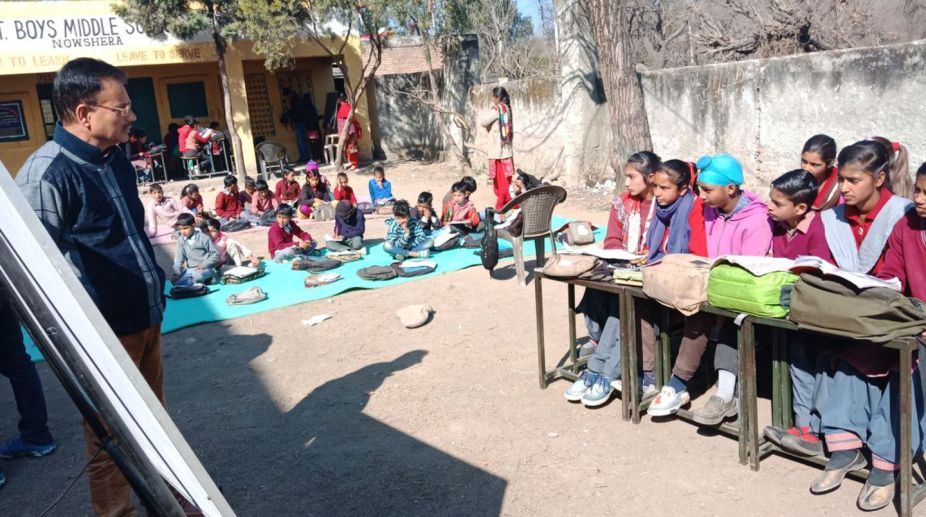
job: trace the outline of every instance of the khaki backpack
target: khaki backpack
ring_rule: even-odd
[[[659,263],[643,268],[643,290],[646,295],[664,305],[676,309],[687,317],[699,312],[700,305],[707,302],[707,288],[711,262],[706,258],[691,254],[671,254],[665,256]]]
[[[860,289],[837,277],[831,276],[822,277],[811,273],[804,273],[796,283],[792,294],[790,319],[798,324],[799,328],[855,339],[881,343],[885,343],[899,338],[919,336],[926,328],[926,303],[917,299],[907,297],[893,289],[880,287]]]

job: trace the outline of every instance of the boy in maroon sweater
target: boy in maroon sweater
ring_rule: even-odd
[[[242,198],[242,194],[238,191],[237,178],[233,175],[227,175],[224,179],[224,190],[218,194],[215,203],[215,212],[224,226],[226,223],[237,220],[241,215],[244,209],[244,202]]]
[[[272,258],[279,263],[286,259],[307,255],[316,245],[310,234],[302,230],[296,223],[292,221],[293,211],[292,207],[288,205],[281,205],[276,213],[276,223],[270,227],[268,234],[268,250]]]
[[[827,244],[821,218],[812,208],[818,192],[818,183],[810,172],[798,169],[784,174],[772,182],[768,207],[769,216],[773,226],[772,253],[775,258],[795,259],[799,256],[814,256],[835,263]],[[794,426],[786,430],[770,426],[766,428],[764,434],[771,441],[789,450],[809,455],[823,455],[823,445],[818,436],[820,417],[811,411],[816,370],[815,365],[817,350],[811,346],[805,333],[792,333],[790,345],[793,406],[795,416]]]

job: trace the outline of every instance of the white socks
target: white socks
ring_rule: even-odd
[[[718,373],[717,391],[715,395],[723,399],[724,403],[731,401],[734,397],[734,393],[737,379],[735,373],[720,369]]]

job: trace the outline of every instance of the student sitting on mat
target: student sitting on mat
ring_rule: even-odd
[[[178,236],[173,265],[173,280],[175,284],[183,282],[184,280],[197,283],[207,283],[214,279],[216,274],[215,268],[219,259],[219,254],[210,237],[196,228],[193,215],[188,213],[178,215],[177,222]]]
[[[382,166],[375,166],[374,173],[368,184],[369,192],[373,206],[382,206],[390,204],[395,200],[392,190],[392,185],[385,177],[385,173]]]
[[[185,211],[182,205],[176,198],[169,196],[165,196],[162,187],[157,184],[153,184],[148,188],[152,199],[147,208],[145,220],[146,228],[146,232],[149,238],[170,234],[174,231],[179,214]]]
[[[195,183],[189,183],[181,191],[181,204],[184,209],[198,218],[201,218],[204,211],[203,200],[198,187]]]
[[[268,250],[271,257],[278,263],[284,260],[307,256],[315,247],[316,243],[309,234],[301,229],[292,219],[294,210],[288,205],[281,205],[276,214],[276,224],[272,225],[268,232]]]
[[[871,453],[871,471],[858,499],[858,506],[864,510],[874,510],[888,505],[893,500],[895,476],[900,460],[899,440],[898,361],[895,351],[842,339],[827,339],[835,343],[832,361],[825,363],[826,371],[820,377],[813,404],[819,413],[827,450],[831,453],[827,466],[811,485],[811,493],[820,494],[836,490],[849,472],[865,468],[869,464],[861,449],[866,445]],[[830,251],[840,269],[877,276],[901,276],[912,270],[905,288],[914,287],[909,278],[922,278],[922,263],[906,264],[906,259],[922,255],[914,251],[922,238],[922,227],[896,230],[897,226],[920,221],[906,214],[915,206],[909,200],[893,194],[890,175],[891,154],[881,142],[865,140],[843,148],[838,156],[840,190],[845,203],[820,213]],[[922,445],[921,400],[919,405],[911,404],[913,420],[912,439],[915,455]],[[914,376],[914,392],[921,392],[919,371]],[[891,248],[900,245],[907,256],[900,259]],[[896,241],[910,235],[910,241]],[[890,254],[892,267],[887,269]]]
[[[426,235],[417,220],[411,217],[408,201],[400,200],[393,203],[393,218],[385,220],[388,228],[384,249],[398,260],[404,260],[408,257],[419,258],[428,258],[429,250],[433,245],[433,240]]]
[[[619,310],[616,296],[596,290],[587,289],[576,311],[585,314],[589,338],[594,347],[586,369],[564,395],[569,402],[581,402],[588,407],[600,406],[608,401],[621,375]],[[651,177],[660,166],[660,158],[652,152],[644,151],[633,154],[624,166],[625,179],[624,190],[612,203],[604,245],[604,249],[620,249],[639,254],[644,250],[646,233],[655,210]]]
[[[252,202],[249,208],[251,214],[259,218],[261,225],[268,226],[272,223],[272,217],[275,217],[275,210],[279,207],[279,203],[265,180],[261,179],[256,181],[256,191],[252,198]]]
[[[440,217],[435,211],[433,207],[433,195],[429,192],[421,192],[418,197],[417,203],[415,207],[411,208],[411,214],[413,218],[418,220],[425,233],[430,236],[435,231],[443,227]]]
[[[362,212],[355,207],[349,200],[340,200],[336,206],[335,211],[334,239],[326,242],[326,247],[331,251],[363,250],[363,235],[365,231],[365,218]]]
[[[343,172],[337,174],[337,181],[338,185],[333,189],[333,197],[334,201],[340,201],[345,200],[350,202],[353,206],[357,206],[358,203],[352,187],[349,186],[349,179],[347,174]]]
[[[307,171],[306,178],[306,183],[303,185],[299,202],[299,218],[309,218],[320,204],[327,202],[330,198],[330,193],[317,172],[311,172]]]
[[[771,243],[772,232],[768,220],[768,208],[758,195],[742,188],[744,180],[742,166],[736,158],[726,154],[705,156],[697,161],[699,195],[703,202],[703,216],[707,258],[712,259],[725,255],[767,256]],[[685,319],[684,334],[670,380],[655,398],[647,411],[651,416],[668,416],[676,413],[678,409],[690,402],[687,385],[698,369],[704,352],[718,322],[720,342],[735,343],[735,329],[733,323],[705,313],[698,313]],[[727,349],[719,345],[713,361],[718,372],[717,390],[704,406],[693,412],[693,420],[704,425],[717,425],[726,418],[738,414],[735,393],[737,368],[734,354],[724,353]]]
[[[806,170],[799,169],[784,174],[771,182],[770,201],[768,205],[769,217],[773,223],[772,256],[794,260],[800,256],[814,256],[834,263],[828,247],[820,214],[811,208],[819,197],[819,188],[815,176]],[[813,397],[819,350],[815,345],[816,339],[805,332],[790,333],[789,353],[792,388],[792,406],[794,414],[794,425],[786,430],[771,426],[765,428],[764,435],[769,441],[791,451],[814,456],[823,454],[823,445],[819,437],[819,415],[813,412]],[[796,440],[783,440],[786,435],[793,436]]]
[[[275,197],[280,204],[287,204],[291,206],[296,206],[300,197],[301,191],[301,187],[296,178],[298,174],[293,168],[285,168],[283,174],[283,178],[275,185]]]
[[[210,237],[219,254],[219,259],[217,265],[220,271],[234,266],[249,265],[252,267],[259,267],[260,261],[251,250],[236,240],[228,236],[221,231],[221,222],[213,218],[207,218],[203,225],[204,230]]]
[[[452,193],[452,197],[450,203],[444,207],[442,219],[443,224],[450,227],[459,232],[466,233],[482,231],[483,226],[480,217],[473,203],[468,197],[466,185],[462,180],[453,184],[451,189]]]
[[[215,212],[219,219],[224,225],[230,222],[235,221],[242,217],[244,210],[244,202],[238,187],[238,179],[233,175],[229,174],[223,179],[224,189],[217,195],[215,203]]]

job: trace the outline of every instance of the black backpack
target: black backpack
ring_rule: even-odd
[[[182,299],[203,296],[211,292],[207,286],[201,283],[195,283],[188,285],[172,286],[168,295],[169,298],[174,299]]]
[[[357,271],[357,275],[364,280],[376,281],[392,279],[398,277],[398,268],[394,268],[389,266],[368,266]]]
[[[486,218],[486,231],[481,243],[480,256],[483,267],[489,271],[490,275],[499,262],[499,246],[493,218],[494,212],[492,209],[487,209]]]
[[[435,271],[436,267],[422,264],[409,267],[401,267],[401,263],[397,262],[389,266],[394,269],[399,277],[414,277],[428,274]]]

